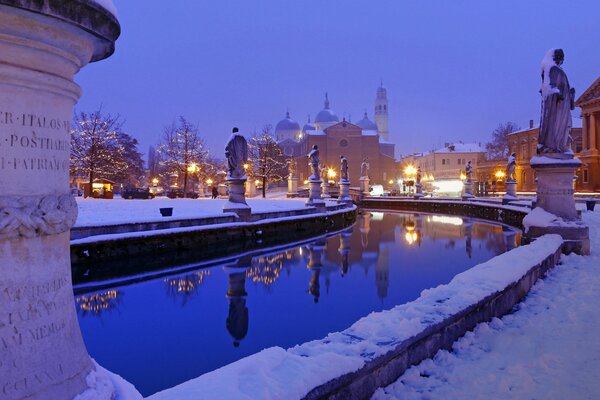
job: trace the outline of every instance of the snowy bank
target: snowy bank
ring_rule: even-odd
[[[508,399],[597,399],[600,392],[600,342],[597,337],[600,330],[600,250],[600,212],[588,212],[583,214],[583,221],[590,226],[591,255],[584,257],[573,254],[561,257],[561,263],[542,280],[538,281],[522,302],[515,307],[515,312],[490,322],[481,324],[455,343],[451,351],[441,350],[435,356],[407,370],[403,376],[390,386],[378,390],[373,398],[378,400],[397,399]]]
[[[270,348],[234,363],[149,397],[152,400],[220,399],[279,399],[316,398],[335,393],[341,397],[354,398],[369,396],[378,387],[392,383],[407,367],[433,355],[439,348],[449,348],[454,341],[478,323],[506,313],[525,295],[533,282],[558,261],[563,240],[557,235],[547,235],[526,246],[520,247],[496,257],[454,277],[450,283],[423,291],[418,299],[386,311],[371,314],[357,322],[345,331],[329,334],[325,339],[308,342],[286,350],[276,347]]]

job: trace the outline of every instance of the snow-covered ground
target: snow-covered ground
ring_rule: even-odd
[[[591,246],[592,255],[587,257],[573,255],[563,256],[562,264],[553,269],[545,279],[537,283],[515,313],[478,326],[454,344],[452,352],[439,351],[435,357],[411,368],[395,383],[376,392],[373,399],[555,399],[599,399],[600,393],[600,211],[583,213],[583,220],[590,226]]]
[[[206,198],[198,199],[171,199],[164,197],[159,197],[149,200],[143,200],[139,199],[127,200],[117,197],[110,200],[77,197],[79,212],[75,227],[96,226],[140,222],[151,222],[219,216],[223,215],[223,206],[227,200]],[[307,199],[303,198],[288,199],[284,198],[257,198],[247,199],[247,203],[252,209],[252,213],[272,212],[305,209],[305,203]],[[173,207],[173,217],[162,217],[158,209],[165,207]]]

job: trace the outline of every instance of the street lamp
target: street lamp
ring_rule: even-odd
[[[495,173],[496,180],[501,181],[505,176],[505,172],[501,170],[500,170]]]
[[[153,178],[152,181],[153,186],[157,186],[159,182],[158,178]]]
[[[212,185],[214,181],[210,178],[209,177],[206,181],[207,185]]]

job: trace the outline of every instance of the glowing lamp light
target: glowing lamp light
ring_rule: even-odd
[[[505,172],[500,170],[495,173],[495,177],[499,180],[500,180],[505,177]]]
[[[247,170],[249,167],[250,166],[246,163],[244,164],[243,165],[244,170]]]
[[[208,185],[212,185],[214,181],[213,180],[209,178],[209,179],[206,180],[206,182]]]
[[[153,178],[152,180],[152,184],[155,186],[157,186],[159,182],[160,181],[156,178]]]
[[[465,173],[463,172],[461,172],[460,176],[460,180],[465,180],[467,178]]]
[[[416,167],[412,165],[408,165],[404,170],[405,175],[410,176],[416,175],[417,171]]]
[[[309,183],[309,181],[308,180],[304,180],[304,182],[303,182],[305,185]]]
[[[196,163],[193,163],[188,166],[187,171],[191,173],[194,173],[199,171],[199,168]]]
[[[392,185],[394,182],[394,181],[390,179],[388,182],[388,184]]]
[[[257,179],[254,181],[255,185],[258,185],[260,182],[261,181]]]
[[[328,178],[332,179],[336,177],[336,172],[333,168],[329,168],[327,172],[327,174]]]
[[[417,241],[418,237],[418,233],[415,231],[411,231],[413,232],[406,232],[405,237],[406,242],[410,245],[414,244]]]

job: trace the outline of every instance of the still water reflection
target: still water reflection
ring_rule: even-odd
[[[77,296],[76,301],[81,329],[90,354],[103,366],[119,374],[132,383],[145,395],[170,387],[271,346],[288,347],[344,329],[365,315],[416,299],[422,290],[447,282],[455,275],[517,245],[521,235],[511,228],[453,216],[381,212],[366,212],[359,216],[354,226],[340,233],[284,249],[243,256],[225,263],[186,274],[146,281],[104,291]]]

